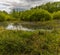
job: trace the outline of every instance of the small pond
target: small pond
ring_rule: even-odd
[[[45,31],[45,30],[49,31],[53,30],[51,29],[53,28],[48,25],[37,24],[35,23],[29,22],[31,23],[28,22],[18,23],[6,22],[0,22],[0,26],[4,27],[4,29],[9,30],[20,30],[27,31],[31,31],[40,30]]]

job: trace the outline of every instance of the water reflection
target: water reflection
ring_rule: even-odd
[[[6,28],[8,30],[18,30],[29,31],[34,31],[34,30],[26,28],[21,25],[15,25],[13,23],[9,24]]]

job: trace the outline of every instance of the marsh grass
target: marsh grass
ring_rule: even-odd
[[[41,30],[32,32],[24,31],[18,31],[6,30],[2,31],[4,32],[0,32],[0,55],[55,55],[60,54],[60,31],[54,30],[52,32],[44,31],[39,31]],[[0,29],[0,31],[1,31],[1,30]]]

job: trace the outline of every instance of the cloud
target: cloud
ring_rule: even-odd
[[[32,7],[37,6],[43,3],[56,1],[60,1],[60,0],[0,0],[0,10],[4,10],[8,11],[12,8],[17,8],[28,9]]]
[[[58,1],[60,0],[16,0],[20,2],[19,3],[15,2],[14,2],[11,4],[15,7],[22,7],[25,8],[23,7],[29,8],[40,5],[40,4],[48,2]]]

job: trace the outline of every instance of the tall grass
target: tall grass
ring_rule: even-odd
[[[0,34],[0,55],[59,55],[60,53],[60,32],[56,31],[49,32],[47,31],[42,31],[44,32],[40,31],[29,32],[25,31],[16,31],[4,30],[6,31],[1,31]]]

